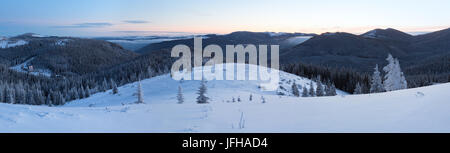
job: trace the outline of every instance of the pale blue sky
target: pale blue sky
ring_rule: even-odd
[[[433,31],[450,27],[450,0],[366,0],[321,0],[220,0],[126,0],[1,0],[0,5],[0,34],[8,36],[31,32],[47,35],[74,36],[107,36],[130,35],[146,35],[158,33],[166,34],[193,33],[228,33],[234,31],[263,31],[286,32],[311,32],[316,33],[341,31],[359,33],[375,28],[385,28],[390,27],[409,32]]]

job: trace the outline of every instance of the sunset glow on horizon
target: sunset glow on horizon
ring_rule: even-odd
[[[363,2],[354,0],[334,1],[325,0],[320,2],[305,0],[282,0],[275,3],[269,0],[255,1],[251,0],[243,1],[234,0],[220,1],[194,0],[190,1],[174,0],[161,1],[145,0],[98,0],[94,1],[88,0],[44,0],[40,1],[28,0],[9,0],[1,2],[0,11],[0,35],[8,36],[31,32],[47,35],[70,36],[115,36],[169,34],[207,34],[211,33],[224,34],[236,31],[273,32],[300,32],[305,33],[346,32],[358,34],[377,28],[392,28],[411,33],[421,33],[450,28],[450,11],[445,7],[450,6],[450,1],[438,0],[421,1],[417,0],[409,1],[404,0],[394,1],[385,0],[370,2]]]

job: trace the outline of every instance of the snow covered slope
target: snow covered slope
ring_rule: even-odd
[[[450,94],[450,83],[420,88],[396,91],[386,93],[363,95],[346,95],[342,92],[339,96],[327,97],[311,97],[307,98],[277,95],[277,91],[269,92],[263,92],[258,89],[258,82],[244,81],[211,81],[207,82],[208,90],[208,95],[211,99],[211,104],[196,104],[195,99],[199,81],[183,81],[181,85],[184,91],[185,104],[176,104],[177,87],[180,83],[171,79],[167,75],[141,81],[146,104],[133,104],[136,98],[133,94],[136,90],[136,83],[120,87],[118,95],[112,95],[111,91],[94,95],[87,99],[72,102],[64,106],[54,107],[0,104],[0,132],[276,132],[436,132],[450,132]],[[289,80],[296,79],[298,84],[302,85],[311,81],[281,72],[281,80]],[[236,103],[230,102],[234,96]],[[262,104],[262,95],[266,102]],[[236,101],[239,96],[242,102]],[[251,93],[252,101],[248,100]]]
[[[24,40],[15,40],[17,41],[10,40],[3,38],[1,39],[0,40],[0,49],[2,49],[14,47],[20,46],[28,44],[28,42]]]
[[[212,103],[216,103],[232,101],[233,97],[237,100],[237,98],[248,99],[251,93],[255,97],[258,95],[272,95],[270,96],[283,95],[292,96],[292,84],[295,82],[298,86],[299,90],[300,89],[305,85],[308,89],[311,82],[312,82],[315,89],[316,83],[308,79],[300,77],[284,72],[280,72],[279,88],[275,91],[261,91],[260,86],[263,81],[253,81],[247,80],[243,81],[235,80],[217,80],[207,81],[208,93]],[[184,91],[185,98],[186,103],[194,103],[197,95],[196,93],[200,84],[200,81],[192,80],[177,81],[171,78],[169,74],[164,75],[141,81],[144,93],[144,99],[152,104],[158,103],[169,104],[173,104],[177,103],[176,96],[178,89],[179,84]],[[136,91],[137,82],[123,86],[119,88],[120,94],[118,95],[111,95],[110,92],[96,94],[89,98],[76,101],[67,104],[67,106],[110,106],[134,103],[136,99],[134,95]],[[346,95],[344,91],[337,90],[337,95]],[[250,68],[246,66],[246,72],[248,75]],[[193,72],[198,71],[203,71],[196,67]],[[246,65],[254,68],[258,67],[254,65]],[[224,67],[224,76],[226,76],[225,65]],[[302,90],[300,90],[300,94],[301,96]],[[210,67],[205,67],[206,69]]]

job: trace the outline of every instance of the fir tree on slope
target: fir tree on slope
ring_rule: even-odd
[[[383,92],[384,90],[383,84],[382,83],[382,79],[379,71],[378,64],[377,64],[375,68],[374,72],[372,76],[371,82],[370,93],[376,93]]]
[[[197,101],[198,104],[204,104],[208,103],[209,98],[206,96],[207,90],[206,83],[205,79],[202,79],[201,82],[199,89],[197,93],[198,94]]]
[[[111,84],[113,91],[112,90],[113,94],[117,94],[118,92],[118,88],[116,83],[111,79]]]
[[[177,96],[178,104],[180,104],[184,103],[184,99],[182,91],[182,87],[180,86],[178,86],[178,91]]]
[[[308,90],[304,85],[302,93],[302,97],[308,97]]]
[[[355,90],[354,88],[354,93],[352,94],[362,94],[362,92],[363,94],[362,87],[359,82],[356,84]]]
[[[331,87],[331,96],[336,96],[337,95],[336,88],[335,84],[332,84]]]
[[[299,97],[300,96],[298,87],[296,83],[294,82],[292,86],[292,92],[294,96]]]
[[[137,100],[138,99],[136,103],[139,104],[143,104],[144,103],[142,90],[142,86],[140,80],[138,82],[137,90],[137,94],[136,92],[137,96]]]
[[[46,103],[45,104],[49,106],[52,106],[53,102],[52,102],[50,94],[48,94],[46,99]]]
[[[316,95],[318,97],[324,96],[324,89],[320,79],[320,75],[317,80]]]
[[[100,89],[103,93],[104,92],[109,89],[109,86],[106,80],[106,79],[105,77],[102,83],[102,87],[101,85]]]
[[[6,103],[13,104],[15,103],[15,94],[14,96],[15,92],[14,92],[10,89],[9,88],[6,98]]]
[[[88,85],[85,90],[85,96],[86,98],[90,97],[90,90],[91,90]]]
[[[326,96],[335,96],[337,95],[336,90],[336,89],[335,85],[330,82],[332,81],[328,81],[325,89]]]
[[[313,88],[313,83],[311,80],[310,84],[309,95],[311,97],[315,97],[315,92],[316,94],[314,87]]]
[[[392,91],[396,90],[405,89],[407,88],[407,83],[403,73],[401,70],[400,65],[398,59],[393,58],[391,54],[389,54],[387,60],[389,64],[382,69],[386,72],[384,83],[384,89],[387,91]]]

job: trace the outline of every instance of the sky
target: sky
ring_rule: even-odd
[[[421,33],[450,28],[450,1],[446,0],[352,0],[229,0],[98,0],[1,0],[0,5],[0,36],[11,36],[30,32],[45,35],[90,37],[97,36],[124,36],[157,35],[208,34],[210,33],[223,34],[235,31],[274,32],[302,32],[306,33],[347,32],[358,34],[377,28],[393,28],[412,33]]]

